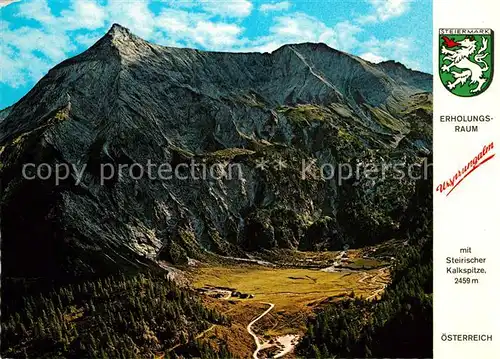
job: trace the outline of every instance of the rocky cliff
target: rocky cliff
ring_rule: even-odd
[[[145,41],[117,24],[89,50],[54,67],[26,96],[0,116],[0,155],[2,258],[4,275],[15,277],[39,277],[110,270],[124,266],[152,265],[159,260],[178,263],[215,254],[237,256],[274,248],[324,249],[387,240],[396,229],[414,190],[415,178],[397,176],[396,163],[405,169],[432,151],[432,115],[431,76],[390,61],[376,65],[322,44],[303,43],[284,46],[271,53],[224,53],[158,46]],[[331,174],[337,168],[376,166],[388,164],[386,174],[372,177]],[[54,169],[69,168],[68,176],[55,183]],[[29,180],[21,174],[26,163],[34,164],[26,171]],[[168,171],[159,179],[158,167]]]

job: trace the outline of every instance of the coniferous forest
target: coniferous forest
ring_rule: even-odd
[[[156,354],[168,358],[174,358],[180,355],[211,358],[230,357],[224,348],[218,353],[209,348],[197,343],[193,336],[212,325],[227,323],[227,318],[213,310],[205,308],[193,292],[179,288],[164,275],[148,272],[131,275],[119,274],[102,279],[88,280],[78,284],[69,284],[39,295],[18,297],[15,301],[5,296],[2,302],[2,352],[4,357],[29,358],[148,358]],[[172,349],[165,352],[164,348]],[[188,346],[182,345],[191,342]]]
[[[431,241],[423,247],[413,247],[398,268],[394,270],[394,280],[383,295],[380,301],[348,300],[330,306],[309,323],[307,333],[299,346],[304,357],[325,358],[374,358],[381,357],[400,358],[404,357],[423,358],[432,357],[432,280]]]

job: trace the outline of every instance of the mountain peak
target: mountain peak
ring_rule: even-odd
[[[138,49],[148,42],[133,33],[127,28],[117,23],[114,23],[105,35],[100,39],[90,48],[80,55],[84,56],[82,57],[95,56],[99,58],[110,56],[111,53],[120,57],[121,58],[134,56],[141,51]]]
[[[130,35],[131,33],[129,29],[117,23],[114,23],[111,27],[109,31],[106,33],[109,35],[115,36],[120,34],[125,35]]]
[[[110,29],[106,34],[104,37],[110,39],[113,43],[117,44],[125,42],[129,40],[131,40],[135,37],[136,37],[128,28],[124,27],[120,24],[114,23]]]

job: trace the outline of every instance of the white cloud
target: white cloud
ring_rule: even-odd
[[[38,79],[44,75],[50,63],[31,52],[20,52],[11,46],[2,43],[2,51],[0,51],[0,62],[2,65],[2,71],[0,71],[0,83],[5,83],[13,88],[17,88],[28,85],[33,81]]]
[[[281,1],[283,2],[273,3],[269,3],[263,4],[259,7],[259,11],[266,13],[268,12],[279,11],[285,11],[289,9],[291,5],[289,1]]]
[[[363,31],[362,28],[357,25],[355,25],[348,21],[344,21],[337,24],[334,27],[336,34],[338,46],[338,49],[345,51],[349,51],[359,45],[359,42],[356,36]]]
[[[156,19],[155,23],[158,29],[162,34],[160,42],[164,44],[176,44],[183,43],[187,46],[194,47],[202,47],[214,50],[220,50],[229,49],[241,41],[240,36],[244,29],[237,24],[213,21],[205,14],[195,14],[183,10],[171,9],[164,9]]]
[[[360,57],[372,62],[381,62],[376,60],[381,57],[382,61],[389,60],[394,60],[400,62],[413,69],[421,69],[420,59],[414,56],[415,48],[419,48],[417,41],[411,37],[400,37],[384,40],[380,40],[373,37],[368,40],[361,43],[360,44],[358,53],[361,53]]]
[[[248,0],[232,0],[228,1],[206,0],[201,0],[201,5],[204,11],[216,15],[239,18],[248,16],[252,12],[253,4]]]
[[[106,7],[108,14],[108,18],[111,19],[113,23],[118,23],[125,27],[129,28],[137,35],[144,38],[150,38],[154,32],[155,16],[149,8],[150,0],[129,0],[125,1],[121,0],[109,0]]]
[[[334,30],[315,18],[304,13],[297,13],[286,16],[282,16],[275,18],[275,24],[270,29],[271,34],[282,41],[287,42],[296,42],[315,41],[328,42],[336,44],[334,37]]]
[[[19,6],[19,15],[27,19],[31,19],[45,25],[55,25],[57,21],[56,17],[52,13],[48,5],[47,0],[33,0],[28,2],[22,2]]]
[[[94,32],[92,33],[78,34],[73,37],[74,40],[79,44],[84,46],[85,47],[89,47],[96,43],[102,36],[102,33],[98,32]]]
[[[394,17],[400,16],[409,10],[410,6],[411,0],[369,0],[375,8],[378,16],[380,20],[384,21]]]
[[[6,83],[13,87],[18,87],[37,80],[53,66],[66,58],[78,48],[72,38],[68,35],[67,31],[84,28],[91,29],[104,24],[104,17],[101,10],[95,1],[73,0],[69,9],[62,12],[60,16],[54,16],[46,0],[23,1],[19,6],[17,16],[36,21],[40,26],[25,26],[11,29],[5,22],[1,29],[0,43],[2,62],[2,73],[0,82]]]
[[[238,40],[238,36],[242,31],[240,27],[234,24],[218,23],[207,21],[199,21],[193,30],[193,38],[200,44],[205,47],[214,47],[216,48],[234,45]]]
[[[348,21],[339,22],[331,28],[316,18],[301,12],[297,12],[289,15],[275,17],[273,25],[270,28],[270,34],[253,40],[244,50],[251,51],[270,52],[285,44],[305,42],[321,42],[339,50],[348,51],[355,47],[358,42],[356,35],[363,30],[359,26],[352,24]]]
[[[167,7],[176,8],[191,8],[195,7],[199,5],[199,0],[162,0],[169,6]]]
[[[21,1],[22,0],[0,0],[0,8],[4,7],[10,4]]]
[[[373,13],[367,15],[361,16],[356,20],[360,23],[368,23],[382,21],[380,22],[386,21],[392,18],[401,16],[409,10],[412,0],[365,0],[373,7]]]
[[[44,56],[52,61],[60,61],[66,58],[67,52],[76,50],[76,47],[67,36],[62,36],[57,32],[48,30],[36,29],[28,27],[24,27],[13,30],[7,29],[2,30],[2,39],[3,45],[8,45],[15,48],[21,55],[26,54],[32,54],[36,52]]]
[[[185,33],[189,31],[190,19],[189,13],[185,11],[180,10],[168,9],[164,9],[160,14],[155,20],[156,26],[164,30],[170,35],[174,35],[181,36]]]
[[[61,12],[60,16],[56,16],[52,13],[47,0],[34,0],[25,2],[19,5],[19,16],[28,19],[35,20],[46,28],[51,28],[52,30],[62,32],[77,29],[95,29],[104,26],[107,14],[105,8],[101,6],[94,0],[71,0],[69,9]]]
[[[65,10],[61,12],[61,18],[63,18],[65,30],[78,29],[84,28],[87,29],[92,30],[104,27],[107,16],[106,9],[98,4],[96,1],[90,0],[73,0],[71,4],[70,10]]]
[[[363,59],[373,63],[379,63],[387,60],[386,58],[379,55],[375,54],[371,52],[367,52],[367,53],[362,54],[358,57],[364,58]]]

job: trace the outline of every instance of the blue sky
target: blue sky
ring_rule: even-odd
[[[36,82],[58,63],[85,50],[106,33],[112,23],[119,23],[141,37],[158,44],[221,51],[272,51],[285,43],[310,42],[323,42],[334,48],[354,54],[373,62],[391,59],[401,62],[411,68],[432,73],[432,0],[317,0],[313,1],[245,0],[50,0],[0,0],[0,109],[15,103],[33,87]]]

